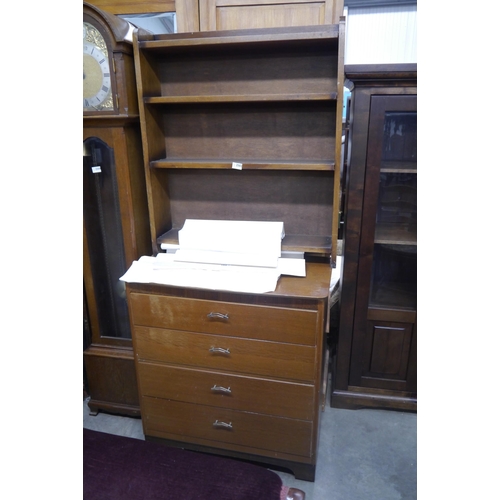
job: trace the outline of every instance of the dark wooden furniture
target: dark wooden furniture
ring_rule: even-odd
[[[307,262],[307,278],[280,277],[276,291],[268,294],[231,293],[172,286],[127,284],[127,290],[145,437],[166,439],[178,445],[287,466],[301,479],[314,480],[320,419],[322,381],[331,266],[336,264],[340,148],[342,112],[344,23],[333,26],[231,31],[178,35],[137,36],[134,43],[153,253],[161,251],[161,243],[178,243],[178,232],[187,218],[242,220],[283,221],[286,234],[283,249],[304,252]]]
[[[124,283],[118,280],[136,258],[151,251],[147,205],[132,45],[126,38],[129,28],[128,23],[91,5],[83,3],[83,22],[87,23],[89,40],[96,40],[96,28],[103,38],[102,52],[108,55],[110,62],[112,91],[109,106],[101,111],[83,110],[83,239],[84,323],[90,332],[90,343],[84,351],[85,370],[90,400],[88,404],[93,413],[102,410],[138,416],[140,412]]]
[[[338,343],[333,367],[331,406],[345,408],[372,407],[417,410],[417,272],[417,70],[415,64],[382,66],[346,66],[346,77],[354,84],[349,128],[348,165],[346,185],[345,243]]]

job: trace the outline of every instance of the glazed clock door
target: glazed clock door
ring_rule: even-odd
[[[114,153],[112,148],[99,138],[92,137],[84,141],[83,172],[83,188],[84,204],[83,208],[86,237],[92,277],[92,284],[97,310],[99,338],[131,339],[128,311],[125,295],[125,284],[118,279],[127,271],[125,256]]]
[[[368,135],[366,174],[361,231],[359,267],[356,302],[354,317],[353,360],[350,377],[351,385],[399,391],[408,395],[416,392],[416,322],[417,300],[417,95],[371,95]]]

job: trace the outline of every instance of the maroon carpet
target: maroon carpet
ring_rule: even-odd
[[[124,437],[83,429],[83,500],[90,500],[214,500],[279,500],[286,497],[287,488],[282,486],[281,477],[263,467],[227,458],[209,455],[168,447],[159,443]]]

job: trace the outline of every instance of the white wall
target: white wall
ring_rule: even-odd
[[[394,63],[417,63],[417,5],[412,5],[362,8],[348,8],[346,20],[346,41],[345,64],[371,64]]]

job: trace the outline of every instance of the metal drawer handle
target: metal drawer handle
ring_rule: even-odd
[[[229,318],[228,314],[226,314],[215,312],[211,312],[206,316],[209,318],[216,318],[228,320]]]
[[[227,430],[232,430],[232,424],[231,422],[227,423],[223,422],[219,422],[217,419],[213,424],[213,427],[220,428],[229,429]]]
[[[231,389],[230,387],[226,388],[221,386],[214,385],[211,389],[211,391],[216,392],[221,392],[229,394],[231,394]]]
[[[230,355],[230,350],[228,349],[216,347],[212,347],[208,350],[212,353],[218,353]]]

